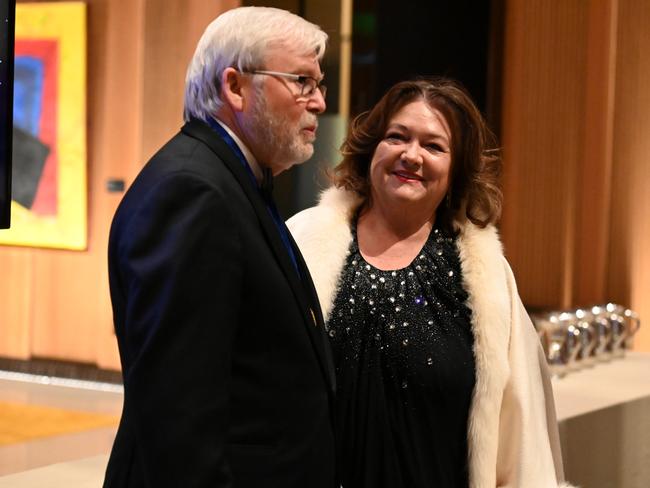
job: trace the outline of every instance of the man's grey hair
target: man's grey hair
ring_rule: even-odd
[[[206,29],[199,42],[186,74],[184,105],[184,117],[186,121],[193,117],[204,120],[214,115],[223,103],[221,96],[221,79],[223,71],[230,66],[242,72],[254,69],[263,69],[266,55],[272,48],[281,48],[293,50],[299,55],[315,53],[320,61],[324,54],[328,35],[317,26],[296,15],[284,10],[266,7],[240,7],[226,12],[217,17]]]

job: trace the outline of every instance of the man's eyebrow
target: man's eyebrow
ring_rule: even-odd
[[[316,80],[321,81],[325,78],[325,72],[321,72],[319,76],[313,76],[309,74],[311,67],[299,67],[295,69],[290,71],[291,74],[294,74],[300,76],[304,76],[316,79]]]

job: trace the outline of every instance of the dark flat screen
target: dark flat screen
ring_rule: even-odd
[[[15,0],[0,0],[0,228],[9,228],[10,222],[11,194],[13,113],[13,89],[14,55]]]

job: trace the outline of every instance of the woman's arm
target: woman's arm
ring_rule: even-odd
[[[511,331],[508,349],[508,358],[510,373],[504,392],[499,422],[499,441],[497,459],[497,486],[510,487],[571,487],[564,482],[564,477],[557,422],[551,384],[545,357],[536,332],[518,294],[513,274],[505,259],[511,314]]]

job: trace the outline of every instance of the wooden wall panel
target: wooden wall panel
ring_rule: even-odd
[[[204,1],[206,0],[147,0],[146,5],[146,17],[143,68],[144,98],[145,116],[143,122],[143,144],[141,160],[146,162],[183,124],[183,95],[186,70],[199,39],[209,22],[221,12],[239,5],[239,0]]]
[[[27,359],[30,355],[30,340],[29,331],[32,310],[30,293],[33,274],[33,259],[29,250],[22,249],[0,248],[0,271],[2,278],[0,282],[0,356],[11,357],[21,359]]]
[[[507,254],[513,266],[524,302],[532,308],[570,308],[613,300],[638,311],[644,324],[636,342],[636,350],[650,350],[650,236],[650,65],[650,28],[650,3],[643,0],[571,0],[551,4],[538,0],[510,0],[507,4],[504,68],[503,118],[502,139],[505,163],[504,193],[505,201],[502,232]]]
[[[619,17],[617,56],[613,154],[611,234],[608,273],[609,277],[608,292],[615,300],[629,305],[640,313],[643,323],[635,345],[637,349],[650,351],[650,56],[650,2],[643,0],[619,0]]]
[[[554,308],[568,304],[572,287],[576,215],[578,170],[581,161],[584,120],[584,95],[588,26],[586,2],[573,1],[548,3],[542,0],[510,0],[506,5],[503,108],[502,144],[505,164],[504,175],[505,206],[502,222],[502,233],[507,255],[517,276],[521,295],[527,305],[542,308]]]
[[[34,304],[31,334],[31,351],[34,356],[65,359],[72,358],[77,361],[92,363],[95,358],[95,337],[97,333],[97,300],[93,293],[93,281],[98,278],[98,268],[99,262],[92,253],[88,252],[81,255],[72,255],[68,252],[43,251],[34,254],[34,267],[35,277],[32,287],[32,295]]]
[[[91,0],[88,5],[88,186],[89,224],[88,249],[84,252],[34,250],[35,272],[36,278],[32,290],[34,309],[32,328],[32,354],[36,356],[100,364],[105,367],[120,368],[112,326],[106,267],[106,249],[110,222],[121,195],[107,193],[106,180],[111,177],[120,177],[129,182],[139,167],[138,159],[141,151],[142,101],[142,36],[144,0],[125,2],[106,0]]]
[[[144,0],[138,0],[124,4],[113,0],[103,0],[90,6],[89,31],[89,41],[97,55],[89,61],[89,86],[95,87],[94,96],[91,90],[89,113],[98,115],[89,117],[89,146],[94,150],[93,159],[95,163],[91,166],[89,205],[96,218],[89,223],[93,246],[88,250],[95,255],[97,266],[87,282],[92,301],[97,309],[87,318],[93,321],[95,361],[98,366],[113,369],[119,369],[119,357],[113,327],[108,282],[106,252],[111,219],[122,197],[122,193],[108,193],[106,186],[108,179],[123,179],[129,185],[141,167],[140,157],[142,145],[143,56]]]

